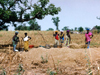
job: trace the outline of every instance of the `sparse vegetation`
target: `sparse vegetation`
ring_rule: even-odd
[[[49,75],[57,75],[57,73],[56,72],[51,70],[51,69],[48,68],[47,73]]]
[[[22,64],[19,64],[19,66],[17,70],[17,74],[13,74],[16,75],[22,75],[23,74],[25,70],[23,68]]]
[[[47,54],[45,59],[42,55],[41,58],[42,59],[41,63],[43,63],[43,64],[48,62],[48,57]]]
[[[0,75],[7,75],[6,72],[5,68],[4,70],[3,68],[2,71]]]

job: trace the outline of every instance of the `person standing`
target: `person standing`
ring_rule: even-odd
[[[66,31],[65,42],[65,46],[69,47],[69,45],[71,41],[70,31],[68,30]]]
[[[13,45],[13,49],[15,52],[19,50],[16,49],[17,44],[19,41],[19,37],[17,37],[18,33],[16,30],[15,34],[12,39]]]
[[[63,42],[64,44],[64,36],[63,31],[61,31],[60,38],[61,46],[62,44]]]
[[[93,34],[88,30],[90,29],[87,29],[87,33],[85,33],[85,40],[88,50],[90,47],[90,43],[91,39],[93,36]]]
[[[27,51],[28,51],[29,45],[29,40],[32,38],[28,36],[27,33],[23,33],[25,34],[24,40],[23,38],[24,42],[24,50]]]
[[[55,44],[58,45],[59,45],[59,36],[58,31],[55,31],[55,34],[52,35],[55,37]]]

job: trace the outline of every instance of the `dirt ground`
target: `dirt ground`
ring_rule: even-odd
[[[86,49],[85,42],[85,38],[84,34],[71,34],[72,42],[71,40],[70,48],[65,47],[61,48],[54,48],[46,49],[41,47],[37,48],[33,48],[28,51],[30,52],[13,52],[12,47],[10,50],[9,47],[4,47],[2,49],[2,45],[4,45],[8,44],[8,46],[12,43],[12,37],[14,34],[13,30],[8,32],[2,31],[0,33],[0,74],[3,75],[6,73],[6,75],[92,75],[91,72],[94,75],[100,75],[100,55],[100,41],[97,41],[100,39],[99,34],[94,34],[94,36],[91,41],[90,49]],[[24,37],[24,33],[27,32],[29,36],[33,37],[31,38],[33,39],[29,41],[29,45],[40,46],[38,45],[45,46],[45,44],[53,45],[54,44],[54,40],[53,33],[52,31],[46,32],[48,31],[40,31],[42,32],[34,31],[19,31],[19,38]],[[46,44],[44,41],[41,35],[39,34],[42,34],[46,42]],[[20,43],[23,47],[23,43],[24,42]],[[19,47],[19,42],[17,46]]]
[[[4,53],[5,52],[0,52],[0,73],[2,73],[6,72],[7,74],[8,75],[15,75],[13,74],[18,75],[16,74],[21,73],[23,75],[89,75],[89,72],[92,71],[93,71],[94,75],[100,75],[99,71],[100,59],[100,48],[81,49],[71,49],[66,47],[60,48],[55,48],[47,49],[40,47],[38,48],[34,48],[29,50],[29,52],[13,52],[12,50],[8,50]],[[91,56],[90,54],[91,51]],[[54,73],[56,74],[51,74]],[[91,71],[90,69],[91,67]],[[26,71],[23,71],[24,70]]]

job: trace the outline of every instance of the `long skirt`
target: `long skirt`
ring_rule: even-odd
[[[68,46],[69,48],[69,40],[67,38],[65,41],[65,46]]]
[[[29,42],[28,41],[24,41],[24,50],[27,51],[29,47]]]

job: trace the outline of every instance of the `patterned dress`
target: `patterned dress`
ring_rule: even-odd
[[[70,39],[66,34],[65,39],[65,46],[69,47],[70,41]]]

